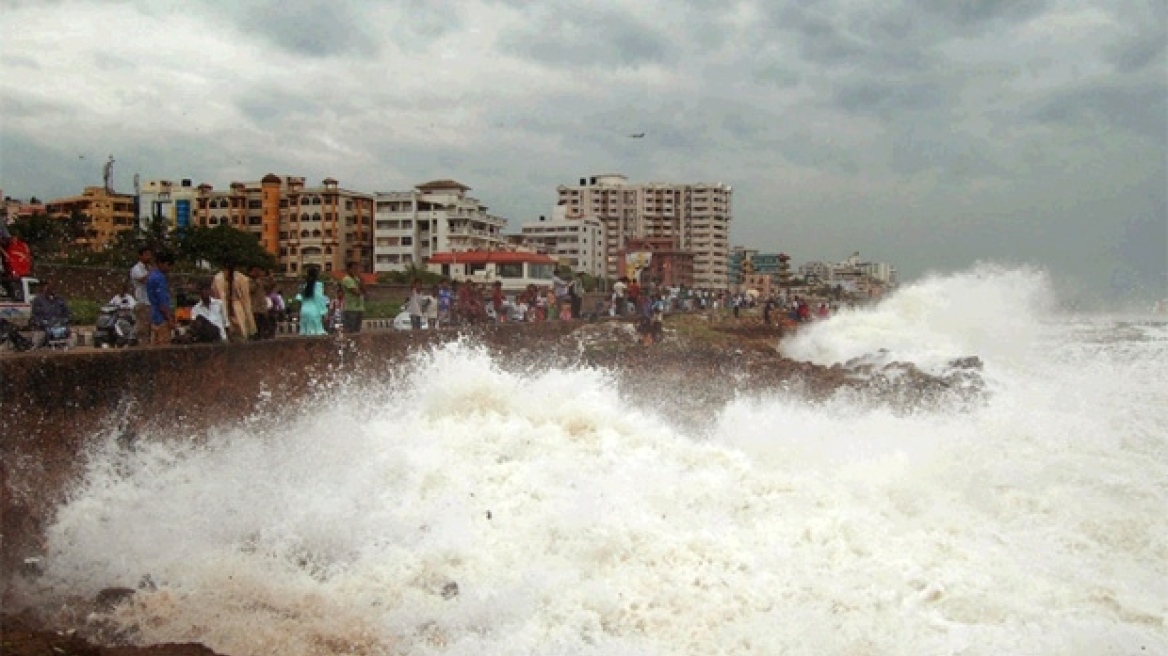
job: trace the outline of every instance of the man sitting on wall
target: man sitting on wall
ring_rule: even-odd
[[[201,285],[199,291],[200,300],[192,307],[191,314],[192,322],[189,329],[190,341],[196,343],[215,343],[227,341],[227,323],[225,307],[220,299],[212,297],[213,285],[208,282]]]
[[[40,292],[36,295],[31,304],[30,324],[37,328],[46,328],[54,325],[67,324],[71,318],[70,310],[64,298],[57,294],[55,283],[48,279],[43,284]]]

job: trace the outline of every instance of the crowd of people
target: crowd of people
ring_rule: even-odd
[[[368,293],[357,263],[348,263],[344,277],[328,290],[318,267],[308,267],[295,293],[300,310],[292,316],[274,278],[260,267],[250,267],[246,273],[228,261],[212,276],[197,285],[197,299],[187,315],[175,304],[170,277],[174,256],[142,246],[125,286],[106,306],[132,315],[138,344],[157,345],[176,343],[235,342],[275,338],[279,323],[289,319],[299,335],[354,334],[362,331]],[[664,313],[729,308],[736,318],[742,309],[761,306],[764,323],[770,324],[783,316],[796,323],[829,316],[834,309],[823,302],[813,309],[808,301],[797,296],[773,295],[761,301],[755,293],[683,291],[649,285],[645,288],[637,281],[624,276],[585,314],[583,304],[585,293],[583,276],[557,272],[549,286],[530,285],[513,295],[506,295],[500,281],[485,287],[473,281],[460,282],[445,279],[428,290],[415,278],[401,306],[412,330],[512,321],[538,322],[610,316],[636,318],[638,335],[646,342],[659,341]],[[19,280],[30,273],[33,261],[26,245],[8,232],[0,232],[0,283],[9,298],[19,298]],[[38,327],[70,322],[69,308],[51,281],[44,281],[33,303],[31,325]],[[179,331],[180,313],[186,328]]]

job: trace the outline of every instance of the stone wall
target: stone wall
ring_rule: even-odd
[[[250,415],[261,401],[279,406],[295,402],[311,388],[312,382],[341,371],[356,376],[377,376],[412,351],[459,335],[444,331],[388,332],[361,333],[348,339],[292,337],[244,344],[105,350],[86,353],[43,353],[9,354],[0,359],[0,565],[0,582],[8,582],[26,558],[43,555],[42,532],[72,481],[79,475],[85,443],[105,430],[117,430],[120,438],[131,442],[145,426],[180,426],[191,433]],[[579,324],[557,322],[533,325],[505,324],[483,327],[475,335],[490,349],[515,353],[530,350],[530,346],[557,341]]]

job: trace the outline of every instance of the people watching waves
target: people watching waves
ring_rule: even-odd
[[[133,285],[128,283],[123,288],[121,292],[110,299],[108,305],[112,306],[118,310],[134,311],[137,305],[133,292]]]
[[[257,265],[252,265],[249,270],[249,292],[251,309],[255,330],[252,339],[267,339],[274,338],[276,329],[271,311],[272,305],[267,293],[270,282],[270,278],[267,272],[261,267]]]
[[[412,330],[418,330],[423,328],[422,319],[425,314],[426,306],[429,300],[422,293],[420,279],[415,278],[412,283],[410,293],[406,303],[405,311],[409,314]]]
[[[155,346],[171,344],[174,329],[177,323],[171,298],[168,275],[175,259],[172,254],[166,253],[159,253],[156,258],[156,265],[147,278],[146,284],[150,313],[151,336],[150,343]]]
[[[366,289],[359,273],[359,263],[351,262],[347,265],[346,274],[342,281],[343,303],[342,321],[344,333],[351,334],[361,332],[365,308]]]
[[[235,270],[235,262],[226,261],[222,270],[215,275],[213,283],[216,296],[224,303],[228,318],[228,335],[230,341],[247,341],[256,331],[250,295],[251,282],[249,277]]]
[[[31,252],[27,244],[18,237],[6,232],[0,236],[0,282],[9,299],[23,300],[23,291],[21,287],[21,279],[30,276],[33,262]]]
[[[71,320],[71,312],[64,298],[57,293],[55,281],[47,280],[42,283],[40,291],[34,298],[31,304],[29,321],[31,326],[42,329],[55,325],[66,324]]]
[[[227,341],[228,337],[227,328],[227,322],[224,305],[219,299],[213,296],[213,285],[209,281],[199,286],[199,300],[192,308],[191,313],[192,321],[189,331],[190,341],[196,343],[215,343]]]
[[[327,334],[324,328],[323,321],[328,311],[329,301],[324,292],[324,285],[319,279],[320,270],[316,267],[308,267],[305,281],[296,297],[300,304],[299,335],[318,336]]]
[[[151,325],[152,319],[151,307],[147,291],[147,279],[153,268],[154,254],[150,247],[144,246],[138,249],[138,260],[130,271],[130,278],[136,303],[134,310],[134,317],[135,323],[142,330]],[[142,343],[149,343],[146,339]]]

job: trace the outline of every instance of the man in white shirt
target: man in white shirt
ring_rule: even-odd
[[[133,289],[132,285],[126,285],[120,293],[112,298],[108,304],[113,306],[120,310],[133,310],[137,303],[133,295]]]
[[[138,261],[132,268],[130,272],[131,283],[133,287],[135,304],[134,308],[136,325],[139,326],[139,331],[147,331],[152,324],[151,317],[151,308],[146,286],[147,278],[152,270],[153,252],[151,248],[144,246],[138,251]]]
[[[190,329],[191,341],[199,343],[213,343],[227,340],[226,315],[223,303],[220,299],[212,297],[212,286],[209,282],[200,286],[200,300],[192,308],[191,313],[192,323]]]
[[[612,301],[615,316],[624,316],[626,309],[626,302],[625,297],[627,285],[626,284],[626,278],[622,277],[614,283]]]

